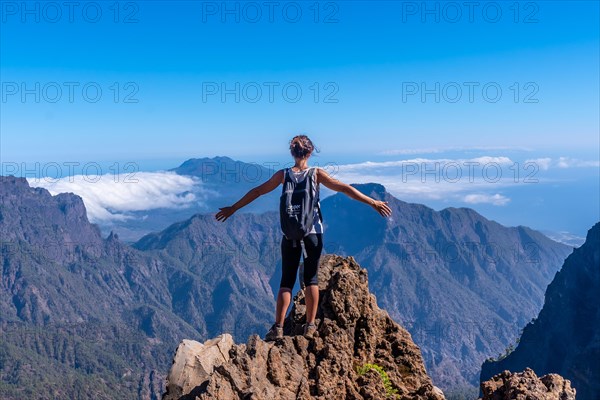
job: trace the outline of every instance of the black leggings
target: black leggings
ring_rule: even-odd
[[[302,249],[300,241],[296,242],[296,247],[293,247],[293,241],[287,239],[284,235],[281,242],[282,262],[282,275],[280,288],[288,288],[292,290],[296,281],[296,277],[302,253]],[[322,235],[321,233],[307,235],[303,239],[307,255],[304,261],[304,274],[303,279],[305,286],[314,285],[318,285],[318,270],[319,262],[323,246]]]

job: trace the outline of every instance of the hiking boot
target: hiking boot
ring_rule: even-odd
[[[304,337],[308,338],[309,339],[314,337],[317,331],[317,327],[316,327],[315,323],[308,323],[304,325]]]
[[[276,340],[284,338],[283,337],[283,327],[278,326],[275,322],[265,336],[265,341],[272,341]]]

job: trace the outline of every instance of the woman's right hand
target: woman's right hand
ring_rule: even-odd
[[[391,208],[388,206],[388,202],[386,201],[382,201],[374,200],[374,201],[371,205],[378,213],[384,217],[388,217],[391,216],[392,212]]]

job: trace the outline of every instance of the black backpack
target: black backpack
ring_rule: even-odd
[[[313,166],[309,170],[305,179],[301,182],[297,183],[293,181],[288,172],[289,168],[284,169],[285,179],[280,200],[280,223],[282,231],[288,240],[294,240],[294,247],[296,242],[309,234],[314,222],[314,209],[317,208],[320,221],[323,221],[319,204],[318,192],[315,190],[313,178],[315,169]],[[313,192],[318,194],[313,197]]]

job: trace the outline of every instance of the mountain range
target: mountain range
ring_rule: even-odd
[[[538,232],[523,226],[505,227],[482,216],[470,208],[448,208],[437,211],[423,205],[407,203],[393,197],[379,184],[354,185],[360,191],[372,197],[387,201],[393,212],[390,219],[378,218],[371,208],[339,194],[322,201],[327,250],[340,255],[353,255],[359,263],[369,270],[371,286],[381,305],[398,321],[410,331],[416,343],[421,346],[428,370],[437,385],[444,388],[478,384],[479,361],[503,351],[505,347],[516,339],[519,329],[532,318],[542,305],[544,290],[573,248],[555,242]]]
[[[76,397],[107,390],[110,385],[122,386],[123,398],[156,398],[174,345],[186,337],[207,338],[228,331],[238,340],[267,329],[271,322],[280,270],[278,215],[274,212],[237,213],[224,223],[217,222],[212,214],[197,214],[158,233],[148,234],[132,246],[122,243],[114,232],[103,239],[99,227],[88,222],[81,197],[71,194],[50,195],[45,189],[31,188],[23,178],[1,177],[0,227],[3,265],[0,327],[6,340],[0,345],[1,393],[5,398],[21,398],[25,390],[34,393],[43,385],[49,392]],[[325,229],[325,252],[352,255],[370,271],[371,283],[381,305],[408,329],[419,346],[435,384],[445,389],[475,386],[482,360],[505,349],[518,335],[518,330],[541,309],[544,289],[572,249],[526,227],[504,227],[468,209],[449,208],[439,211],[393,198],[380,184],[355,185],[362,192],[388,201],[394,213],[391,219],[383,219],[369,207],[338,194],[322,200]]]
[[[325,223],[324,248],[327,253],[353,256],[371,273],[371,285],[382,306],[408,329],[422,349],[427,366],[435,382],[443,388],[477,387],[481,362],[492,354],[499,354],[516,339],[520,328],[533,317],[542,305],[544,290],[572,248],[552,241],[538,232],[525,227],[508,228],[486,219],[471,209],[446,209],[439,212],[419,204],[406,203],[393,197],[380,184],[356,184],[356,188],[369,196],[388,201],[393,213],[393,219],[382,219],[369,207],[340,194],[324,199],[321,204]],[[277,292],[280,274],[278,215],[274,211],[260,214],[237,213],[224,224],[215,222],[211,214],[200,214],[158,233],[147,235],[132,246],[151,253],[178,270],[189,269],[181,300],[184,316],[197,310],[208,310],[202,314],[196,313],[194,323],[216,328],[207,330],[210,337],[226,331],[240,341],[272,320],[273,294]],[[207,295],[214,304],[200,304]],[[215,262],[222,268],[214,269]],[[250,304],[248,298],[257,299]]]
[[[198,336],[198,330],[171,311],[171,299],[165,277],[168,273],[159,261],[120,242],[115,234],[103,239],[97,226],[89,223],[83,201],[79,196],[68,193],[51,196],[48,190],[30,187],[24,178],[4,177],[0,178],[0,224],[2,276],[0,295],[0,397],[4,399],[111,398],[158,398],[163,386],[162,368],[171,360],[169,346],[182,338]]]

